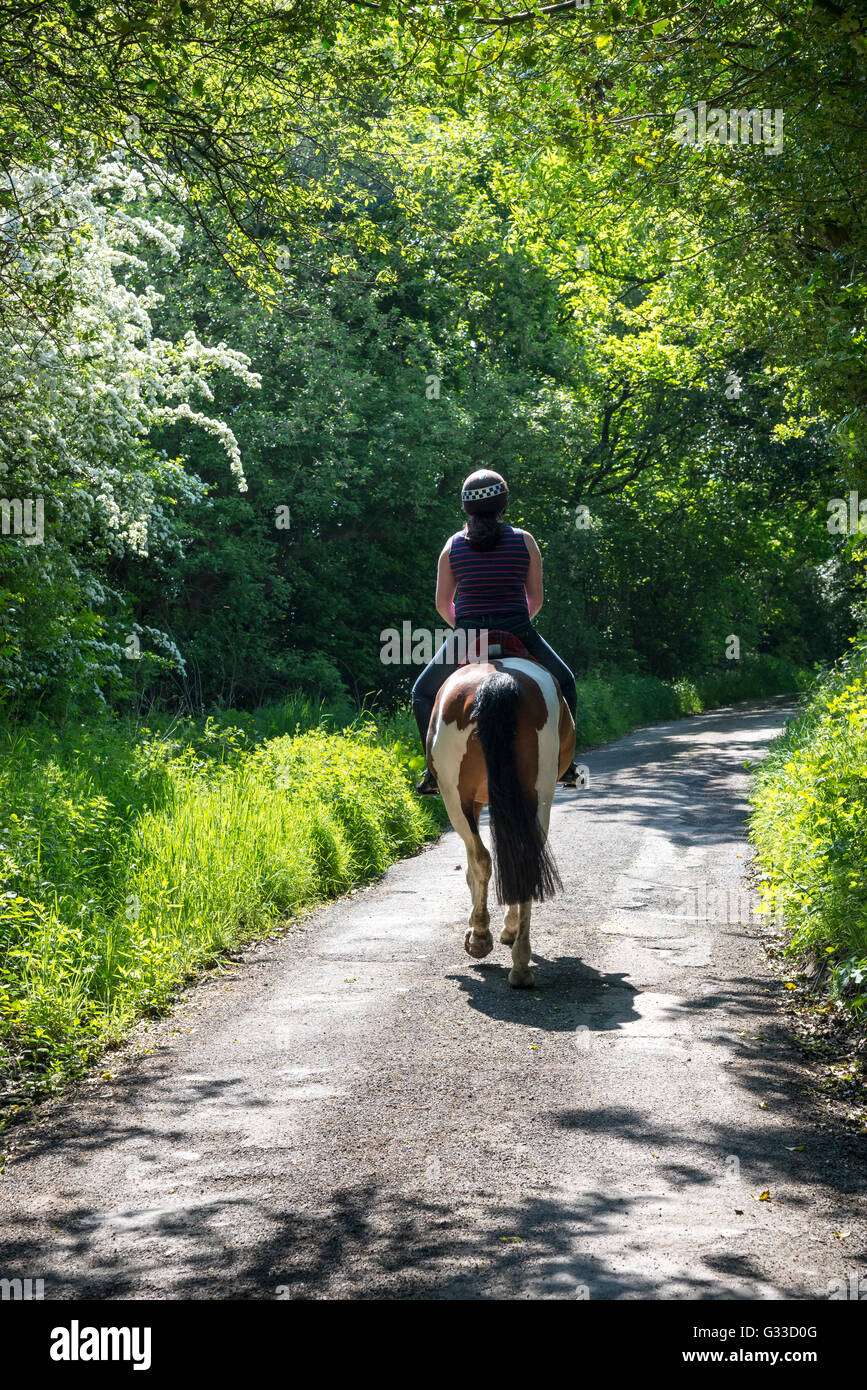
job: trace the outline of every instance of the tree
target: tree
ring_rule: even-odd
[[[31,170],[14,182],[14,197],[25,219],[31,206],[52,211],[35,253],[17,253],[13,289],[0,330],[0,383],[4,406],[0,440],[0,476],[5,499],[0,564],[3,633],[0,661],[3,691],[17,699],[60,688],[97,693],[100,682],[122,682],[123,657],[140,655],[141,638],[131,631],[127,597],[106,584],[110,557],[150,555],[164,561],[179,549],[171,512],[202,497],[202,483],[186,471],[180,458],[155,451],[148,441],[152,428],[174,421],[186,431],[194,423],[215,436],[228,457],[236,487],[246,487],[237,440],[224,421],[197,408],[196,397],[212,400],[211,377],[228,371],[248,388],[259,384],[244,355],[224,346],[206,347],[190,328],[172,342],[155,335],[150,318],[159,297],[151,287],[137,292],[124,283],[127,275],[146,271],[143,249],[176,260],[183,230],[156,214],[141,215],[148,188],[139,170],[105,161],[88,178],[72,179],[62,161],[48,170]],[[50,296],[57,284],[63,286],[63,311],[50,326],[27,314],[29,301]]]

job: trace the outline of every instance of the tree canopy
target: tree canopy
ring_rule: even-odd
[[[580,671],[607,665],[673,676],[726,663],[726,637],[737,633],[745,651],[816,661],[833,655],[856,618],[861,536],[828,529],[828,501],[864,486],[864,16],[832,2],[732,0],[539,6],[312,3],[0,3],[0,384],[7,408],[0,434],[1,485],[8,501],[43,500],[44,541],[5,521],[0,539],[0,677],[7,702],[146,699],[256,703],[295,683],[398,699],[413,673],[381,666],[378,633],[405,620],[433,625],[433,564],[444,539],[460,522],[454,498],[465,474],[485,464],[508,474],[515,520],[537,533],[546,559],[545,631]]]

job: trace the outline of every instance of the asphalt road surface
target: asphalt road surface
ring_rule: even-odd
[[[865,1268],[865,1163],[856,1139],[819,1130],[805,1109],[797,1054],[776,1001],[783,984],[768,964],[742,888],[747,760],[758,759],[790,710],[778,700],[650,727],[583,756],[591,775],[587,791],[558,791],[551,834],[566,891],[533,912],[534,992],[509,989],[507,947],[476,963],[462,947],[469,907],[462,847],[453,831],[367,889],[341,900],[188,990],[168,1017],[136,1028],[129,1044],[12,1136],[14,1148],[0,1185],[0,1277],[44,1277],[46,1298],[736,1299],[827,1298],[835,1282]]]

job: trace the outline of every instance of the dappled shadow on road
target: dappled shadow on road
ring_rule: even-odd
[[[640,730],[620,740],[576,755],[589,768],[589,787],[576,791],[558,790],[555,803],[559,817],[589,813],[603,823],[609,817],[621,823],[664,830],[673,844],[693,845],[704,840],[716,844],[742,838],[747,809],[745,794],[737,795],[733,781],[744,773],[744,762],[757,760],[781,728],[780,709],[763,708],[732,713],[715,712]],[[713,742],[714,735],[723,736],[736,729],[738,741]]]
[[[792,1104],[798,1073],[783,1028],[744,1039],[730,1082],[770,1108],[770,1117],[702,1119],[701,1127],[655,1120],[651,1105],[580,1105],[580,1053],[576,1054],[575,1101],[538,1113],[521,1157],[506,1151],[497,1159],[478,1149],[478,1182],[469,1186],[466,1169],[452,1168],[450,1140],[438,1141],[436,1114],[414,1177],[401,1157],[401,1115],[383,1111],[381,1171],[372,1176],[334,1114],[333,1143],[345,1150],[344,1173],[314,1167],[321,1142],[292,1157],[247,1144],[192,1184],[177,1183],[179,1153],[166,1182],[125,1183],[120,1203],[106,1190],[101,1206],[78,1203],[50,1214],[51,1229],[36,1212],[0,1237],[0,1272],[45,1277],[48,1298],[336,1299],[733,1299],[827,1297],[824,1277],[793,1272],[787,1284],[769,1282],[768,1255],[820,1193],[833,1203],[826,1229],[855,1226],[858,1194],[865,1191],[865,1161],[854,1137],[817,1133]],[[169,1052],[149,1077],[133,1074],[113,1084],[117,1109],[91,1123],[71,1105],[51,1128],[47,1146],[66,1171],[63,1186],[75,1189],[75,1168],[93,1151],[126,1145],[125,1158],[147,1169],[158,1148],[152,1180],[171,1145],[190,1144],[189,1107],[195,1107],[206,1147],[210,1106],[238,1116],[239,1140],[257,1114],[267,1129],[270,1098],[252,1093],[244,1078],[183,1076],[166,1089],[173,1058]],[[547,996],[509,990],[505,968],[473,966],[472,976],[453,977],[482,1015],[559,1033],[588,1017],[592,1045],[607,1046],[639,1013],[642,995],[616,975],[601,975],[574,957],[564,957],[547,973]],[[577,1172],[594,1174],[589,1190],[543,1187],[536,1178],[534,1143],[547,1149],[539,1171]],[[727,1004],[749,1011],[755,1002],[724,989],[691,1003],[699,1010]],[[841,1255],[853,1270],[867,1266],[867,1246],[852,1238]],[[728,1226],[749,1228],[745,1241],[734,1238]],[[158,1130],[145,1118],[159,1104]],[[436,1171],[423,1178],[420,1172],[432,1156]],[[707,1222],[706,1235],[696,1238],[695,1222]],[[771,1201],[759,1208],[758,1197],[768,1187]],[[726,1161],[738,1160],[733,1182]]]
[[[855,1146],[814,1132],[800,1121],[779,1119],[772,1132],[756,1123],[703,1122],[700,1131],[655,1122],[652,1113],[622,1104],[588,1108],[570,1104],[539,1116],[549,1136],[551,1120],[575,1159],[598,1138],[620,1153],[617,1178],[597,1177],[589,1191],[558,1192],[535,1184],[532,1155],[493,1163],[481,1153],[478,1185],[466,1188],[450,1169],[446,1144],[441,1169],[414,1189],[389,1156],[386,1174],[334,1184],[313,1166],[277,1166],[268,1192],[257,1181],[249,1191],[228,1165],[221,1182],[209,1174],[206,1191],[143,1191],[135,1205],[84,1206],[51,1214],[51,1236],[36,1216],[0,1240],[0,1266],[6,1278],[37,1271],[46,1281],[47,1296],[114,1299],[140,1296],[207,1299],[340,1298],[363,1299],[641,1298],[738,1299],[769,1296],[766,1261],[759,1257],[762,1233],[753,1216],[761,1189],[771,1188],[765,1239],[778,1245],[777,1221],[786,1228],[813,1197],[807,1184],[826,1187],[834,1202],[836,1228],[848,1224],[846,1195],[864,1191],[864,1163],[855,1161]],[[682,1202],[687,1189],[725,1194],[729,1221],[704,1215],[714,1229],[698,1243],[691,1225],[702,1216],[702,1204]],[[147,1131],[120,1121],[80,1138],[110,1145]],[[746,1207],[750,1250],[740,1249],[720,1226],[739,1225],[733,1209]],[[782,1297],[825,1296],[807,1277],[771,1291]],[[867,1263],[867,1247],[851,1244],[844,1253],[852,1269]],[[755,1058],[747,1081],[767,1080],[767,1061]],[[267,1153],[245,1152],[246,1170],[268,1165]],[[726,1164],[734,1155],[740,1169],[731,1185]]]
[[[689,1266],[644,1251],[641,1229],[660,1205],[659,1196],[622,1194],[602,1187],[568,1196],[547,1189],[502,1195],[487,1189],[464,1192],[404,1191],[377,1178],[331,1190],[314,1209],[299,1195],[298,1203],[274,1202],[265,1238],[249,1239],[254,1198],[210,1202],[190,1211],[165,1212],[139,1243],[95,1248],[84,1244],[94,1218],[82,1209],[66,1218],[62,1234],[82,1233],[70,1242],[69,1254],[86,1258],[87,1273],[70,1280],[54,1253],[39,1259],[48,1298],[126,1299],[142,1295],[178,1299],[465,1299],[476,1300],[545,1298],[725,1300],[765,1296],[800,1297],[821,1295],[822,1290],[797,1282],[771,1289],[752,1255],[719,1245],[703,1254],[690,1251]],[[36,1267],[31,1245],[7,1243],[0,1249],[5,1273]],[[683,1217],[669,1217],[673,1238],[684,1237]]]
[[[576,956],[546,957],[534,951],[532,961],[537,985],[532,991],[516,990],[508,985],[510,962],[487,961],[473,964],[470,971],[445,975],[466,996],[469,1007],[489,1018],[555,1034],[584,1029],[593,1037],[620,1030],[644,1017],[643,990],[624,972],[600,972]],[[765,1096],[774,1095],[774,1077],[783,1091],[789,1083],[784,1058],[792,1055],[792,1041],[783,1022],[770,1013],[770,998],[785,995],[782,980],[761,981],[762,994],[754,977],[740,976],[721,982],[701,981],[701,993],[676,997],[654,1010],[657,1021],[662,1027],[670,1023],[679,1036],[690,1018],[695,1019],[705,1042],[723,1047],[735,1043],[743,1057],[754,1053],[764,1064],[755,1084]],[[772,1033],[780,1054],[773,1054],[768,1041]],[[749,1027],[757,1021],[767,1030],[759,1034]]]
[[[581,1141],[597,1135],[621,1145],[625,1155],[632,1151],[636,1157],[653,1156],[655,1176],[666,1189],[680,1192],[687,1186],[714,1188],[730,1183],[733,1197],[739,1192],[741,1200],[732,1200],[732,1207],[742,1205],[745,1194],[753,1202],[770,1186],[784,1187],[786,1196],[779,1203],[788,1216],[811,1203],[815,1195],[804,1183],[827,1187],[836,1197],[862,1197],[867,1189],[867,1161],[851,1136],[823,1135],[796,1114],[791,1121],[780,1119],[770,1127],[722,1119],[713,1123],[704,1118],[701,1125],[687,1132],[669,1124],[658,1124],[651,1115],[629,1107],[613,1105],[590,1109],[568,1107],[548,1113],[560,1129]],[[777,1208],[777,1193],[771,1190],[770,1210]],[[743,1182],[750,1190],[738,1189],[737,1182]]]
[[[630,1299],[671,1297],[717,1299],[745,1296],[751,1272],[745,1268],[732,1277],[711,1267],[690,1273],[674,1272],[667,1288],[656,1267],[621,1264],[636,1249],[627,1236],[613,1259],[609,1250],[593,1251],[594,1242],[607,1242],[643,1200],[617,1197],[598,1189],[568,1199],[557,1193],[534,1192],[499,1200],[495,1193],[470,1193],[459,1203],[430,1194],[400,1194],[370,1183],[343,1190],[328,1215],[296,1218],[261,1251],[258,1262],[247,1267],[247,1278],[266,1295],[278,1287],[286,1297],[319,1297],[472,1300],[550,1298]]]
[[[633,1006],[633,1000],[638,991],[622,974],[602,974],[578,957],[561,955],[552,960],[533,952],[533,963],[537,984],[533,991],[514,990],[508,983],[511,957],[505,965],[495,961],[478,963],[469,974],[448,974],[445,979],[456,981],[471,1007],[492,1019],[524,1025],[554,1033],[573,1031],[586,1013],[600,1020],[593,1027],[612,1028],[638,1016]]]
[[[209,1106],[238,1111],[239,1118],[269,1109],[269,1098],[255,1092],[243,1076],[190,1076],[177,1079],[174,1070],[175,1059],[172,1049],[166,1048],[163,1056],[148,1058],[148,1073],[130,1071],[106,1085],[92,1080],[85,1091],[73,1085],[62,1102],[45,1115],[45,1125],[34,1124],[22,1130],[19,1139],[29,1160],[62,1151],[64,1165],[72,1171],[89,1163],[94,1152],[101,1154],[118,1143],[132,1146],[154,1142],[154,1130],[145,1117],[135,1115],[140,1108],[160,1106],[159,1143],[164,1146],[189,1141],[188,1117],[192,1111],[207,1116]],[[97,1124],[87,1123],[88,1103],[93,1104],[99,1117]],[[114,1102],[111,1118],[98,1109],[108,1098]],[[170,1125],[173,1116],[180,1122],[176,1130]],[[15,1141],[15,1131],[8,1136]]]

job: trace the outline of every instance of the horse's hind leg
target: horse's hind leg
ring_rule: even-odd
[[[532,901],[527,901],[518,905],[512,904],[507,909],[501,941],[505,944],[512,946],[512,956],[513,966],[509,976],[510,985],[517,988],[529,988],[534,986],[534,976],[529,967],[531,952],[529,931],[531,917]],[[553,792],[552,785],[551,796],[541,802],[538,813],[539,822],[543,836],[547,841]]]
[[[470,930],[466,933],[464,943],[466,951],[477,960],[491,953],[494,944],[489,928],[490,919],[487,904],[488,885],[491,875],[491,857],[479,835],[476,808],[471,804],[463,805],[456,787],[445,778],[440,781],[440,790],[452,824],[464,842],[467,854],[466,880],[472,897],[472,907],[469,920]]]
[[[493,948],[493,939],[489,929],[490,917],[487,905],[488,886],[491,875],[491,857],[478,834],[474,833],[466,842],[468,855],[467,882],[472,895],[472,908],[469,920],[470,929],[465,936],[465,948],[470,955],[477,959],[487,956]]]
[[[512,946],[518,933],[520,917],[520,908],[518,904],[510,904],[506,910],[503,928],[500,938],[501,943],[508,946]]]
[[[534,977],[529,965],[531,954],[529,931],[532,905],[529,900],[519,905],[511,905],[507,912],[503,938],[505,938],[510,925],[510,914],[514,914],[517,919],[517,933],[511,938],[513,967],[509,975],[509,984],[516,988],[530,988],[534,986]]]

